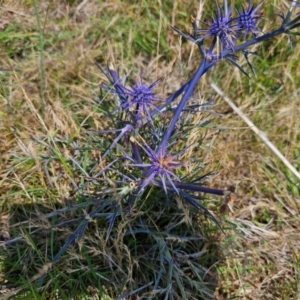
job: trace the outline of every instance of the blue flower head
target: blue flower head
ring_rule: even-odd
[[[145,153],[147,157],[148,163],[135,163],[134,166],[141,168],[146,168],[142,175],[144,178],[139,190],[141,191],[147,186],[152,183],[153,184],[157,179],[160,180],[162,186],[167,196],[167,189],[171,187],[174,191],[178,192],[173,180],[180,182],[180,178],[175,174],[175,169],[183,165],[181,162],[176,160],[177,157],[183,153],[186,149],[175,154],[163,154],[161,150],[154,151],[144,140],[144,145],[139,144],[135,139],[131,137],[131,142],[138,143]]]
[[[238,12],[238,18],[237,16],[238,23],[240,27],[244,32],[244,40],[246,40],[247,34],[251,31],[254,37],[258,36],[257,35],[257,32],[261,32],[261,30],[257,25],[257,21],[262,17],[262,13],[258,12],[263,3],[259,4],[255,9],[253,5],[252,4],[252,0],[249,0],[247,9],[242,8],[242,11]]]
[[[199,29],[198,31],[202,34],[202,38],[204,39],[210,36],[214,37],[214,39],[219,38],[221,48],[221,52],[224,49],[233,49],[234,45],[238,32],[240,28],[233,18],[231,18],[232,9],[228,10],[227,5],[225,7],[225,12],[223,12],[217,3],[217,10],[215,14],[215,17],[211,17],[211,21],[210,24],[204,22],[200,22],[207,26],[207,29]]]
[[[135,121],[139,121],[141,118],[145,117],[151,119],[150,114],[151,110],[156,110],[156,106],[153,103],[157,101],[161,101],[163,99],[158,98],[153,90],[155,86],[161,82],[162,78],[160,78],[149,86],[143,83],[142,78],[140,78],[140,83],[135,83],[135,85],[129,88],[125,87],[123,89],[124,93],[127,97],[127,101],[122,103],[121,107],[125,110],[130,112],[135,116]]]
[[[156,97],[154,90],[155,86],[159,84],[163,80],[160,78],[150,85],[146,85],[140,76],[140,83],[136,82],[133,86],[127,87],[122,82],[118,73],[115,69],[112,64],[109,65],[106,72],[102,69],[100,65],[96,63],[97,67],[105,74],[109,81],[112,86],[110,87],[105,84],[101,84],[100,87],[108,91],[117,95],[120,104],[116,109],[122,109],[126,111],[129,115],[131,120],[137,125],[139,120],[146,118],[151,121],[151,112],[155,110],[159,113],[159,111],[153,103],[157,101],[161,101],[163,99]]]

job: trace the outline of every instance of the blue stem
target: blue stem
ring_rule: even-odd
[[[136,143],[132,142],[129,143],[131,143],[132,151],[132,158],[137,162],[135,163],[142,164],[142,160],[139,149]]]
[[[192,184],[187,184],[179,182],[173,182],[176,188],[188,190],[192,191],[196,191],[204,193],[212,194],[217,195],[224,195],[224,190],[213,188],[211,188],[203,186]]]
[[[170,124],[167,129],[164,135],[158,148],[158,153],[160,153],[164,156],[166,152],[167,143],[178,120],[182,111],[192,92],[198,81],[204,73],[206,64],[206,59],[203,59],[198,68],[195,74],[192,79],[189,83],[187,89],[186,87],[185,93],[176,109]]]

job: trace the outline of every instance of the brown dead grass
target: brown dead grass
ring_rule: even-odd
[[[6,230],[7,222],[7,212],[15,203],[30,202],[47,202],[51,207],[51,202],[66,198],[74,187],[70,182],[70,175],[57,164],[49,165],[52,184],[38,158],[49,150],[33,141],[32,137],[38,138],[46,143],[54,143],[62,155],[67,155],[68,148],[59,144],[53,136],[76,138],[84,142],[84,138],[81,134],[82,127],[103,128],[105,124],[100,114],[92,110],[92,94],[97,91],[97,84],[105,79],[93,64],[94,58],[103,63],[110,61],[121,68],[124,74],[142,68],[144,76],[152,80],[165,75],[164,92],[168,93],[179,87],[198,59],[189,59],[192,52],[197,57],[195,50],[189,43],[179,44],[177,36],[166,29],[165,19],[161,19],[162,34],[166,35],[170,51],[168,60],[158,47],[152,55],[141,49],[139,54],[127,57],[126,53],[135,42],[128,24],[128,40],[122,40],[122,29],[119,36],[116,29],[125,10],[129,18],[138,15],[143,10],[138,7],[117,1],[98,3],[94,1],[60,2],[38,3],[39,11],[47,41],[44,62],[44,86],[45,112],[43,117],[41,110],[39,63],[38,39],[36,21],[33,7],[20,1],[4,1],[1,7],[1,30],[14,23],[22,33],[28,34],[29,38],[16,39],[1,46],[2,67],[15,70],[1,74],[2,92],[0,103],[0,164],[1,206],[3,213],[1,217],[1,227]],[[232,185],[238,186],[232,212],[223,221],[223,225],[230,227],[220,242],[227,259],[220,266],[221,281],[215,296],[219,299],[299,299],[299,271],[300,267],[299,252],[299,186],[289,184],[290,176],[285,168],[237,117],[219,100],[217,110],[224,113],[223,117],[216,117],[215,125],[229,129],[204,133],[215,137],[214,145],[206,161],[209,170],[218,169],[219,173],[211,179],[211,186],[223,188]],[[213,80],[220,80],[220,86],[261,130],[265,132],[290,161],[300,169],[300,156],[294,153],[299,147],[299,106],[300,44],[295,42],[294,50],[287,58],[288,45],[284,36],[260,53],[274,62],[266,65],[256,60],[258,79],[243,78],[238,71],[229,66],[224,72],[224,65],[218,67],[222,78],[218,77],[216,69],[205,76],[199,85],[200,97],[206,98],[212,94],[207,84]],[[177,14],[182,11],[188,11],[187,15],[193,12],[186,3],[179,3],[174,11],[164,11],[165,16],[179,27],[188,26],[187,18]],[[112,17],[102,30],[98,21],[104,12]],[[27,190],[38,186],[43,190],[43,194],[28,193]],[[21,49],[8,52],[6,48],[12,46]],[[195,131],[191,137],[192,142],[199,133]],[[280,5],[284,10],[287,4],[284,0]],[[265,78],[270,78],[274,81],[270,84]],[[266,1],[265,6],[271,5],[271,1]],[[274,55],[274,46],[279,49]],[[189,67],[184,65],[189,60]],[[103,34],[95,34],[103,30]]]

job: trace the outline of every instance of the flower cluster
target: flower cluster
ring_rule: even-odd
[[[121,128],[112,130],[109,132],[120,132],[108,149],[102,154],[102,160],[106,157],[113,147],[117,146],[121,139],[130,144],[132,148],[130,152],[122,150],[124,158],[129,162],[126,166],[135,167],[141,171],[138,177],[142,177],[138,180],[134,179],[137,184],[135,188],[137,196],[143,193],[146,187],[150,185],[156,185],[162,187],[167,198],[170,191],[181,195],[180,189],[186,189],[220,195],[224,192],[218,189],[210,189],[199,185],[188,183],[185,185],[176,173],[184,164],[177,160],[190,147],[186,147],[175,154],[168,153],[166,150],[172,138],[164,139],[166,145],[161,145],[162,137],[167,132],[161,127],[156,126],[162,123],[154,117],[160,113],[166,108],[167,101],[161,106],[154,105],[163,99],[155,95],[154,88],[163,80],[160,78],[150,85],[145,85],[141,77],[139,83],[128,87],[121,83],[120,76],[112,66],[108,67],[106,72],[98,65],[101,71],[105,73],[110,82],[111,86],[101,85],[101,87],[117,96],[119,104],[116,109],[124,112],[122,120],[118,120],[118,124],[121,124]],[[176,92],[170,99],[174,100],[180,93]],[[105,133],[110,131],[100,131],[100,133]],[[124,196],[124,189],[121,194]],[[174,129],[171,134],[174,135]]]
[[[202,34],[202,40],[210,36],[213,37],[214,41],[213,43],[214,45],[217,38],[220,42],[221,54],[224,49],[229,49],[233,50],[239,36],[244,32],[244,40],[246,40],[248,34],[250,31],[255,38],[258,33],[263,31],[258,27],[258,21],[262,18],[263,14],[258,10],[262,7],[262,3],[255,7],[252,5],[252,1],[249,0],[247,8],[242,7],[242,10],[236,10],[238,14],[235,18],[233,15],[233,9],[228,9],[226,1],[224,11],[224,13],[218,4],[217,9],[215,17],[212,17],[210,23],[200,22],[205,25],[206,25],[207,29],[203,29],[199,28],[195,25],[194,30],[198,33]]]
[[[121,83],[120,77],[113,67],[108,67],[106,74],[112,87],[104,86],[106,90],[113,92],[119,100],[117,108],[125,111],[125,117],[117,123],[122,127],[118,129],[120,133],[109,148],[104,154],[103,158],[123,139],[126,143],[131,145],[131,151],[122,150],[125,159],[130,161],[130,166],[139,169],[141,173],[137,191],[138,196],[151,184],[162,186],[165,193],[174,192],[179,194],[182,189],[203,191],[215,194],[222,194],[222,191],[215,189],[208,190],[202,186],[193,184],[189,182],[183,182],[181,177],[176,173],[184,163],[177,160],[184,153],[186,148],[173,155],[168,153],[167,149],[176,133],[176,126],[196,85],[202,76],[220,60],[225,59],[241,70],[244,74],[249,75],[236,61],[238,51],[242,51],[246,60],[252,71],[254,70],[249,60],[250,46],[283,33],[293,34],[289,31],[300,25],[300,15],[291,20],[291,11],[300,4],[293,0],[287,16],[281,16],[283,20],[282,24],[276,29],[264,34],[259,24],[263,16],[261,9],[263,2],[254,7],[252,0],[248,0],[246,7],[237,8],[229,7],[225,0],[223,8],[217,4],[215,14],[207,21],[198,21],[192,18],[193,34],[186,34],[171,26],[177,33],[197,44],[203,58],[193,77],[164,101],[161,97],[156,96],[154,89],[162,80],[161,78],[149,85],[145,84],[140,75],[140,81],[129,87]],[[183,96],[174,110],[170,124],[162,128],[157,124],[162,124],[155,118],[165,110],[167,106],[179,96]]]
[[[201,77],[222,59],[226,59],[246,75],[245,70],[237,63],[236,58],[239,51],[243,53],[246,60],[253,72],[253,68],[248,57],[251,52],[250,47],[282,34],[287,34],[291,41],[291,34],[300,35],[294,29],[300,26],[300,17],[299,13],[292,19],[293,10],[300,5],[298,1],[291,1],[291,5],[286,15],[280,14],[282,21],[278,27],[268,32],[264,33],[259,25],[263,15],[261,11],[262,3],[256,6],[249,0],[246,8],[237,9],[233,7],[229,8],[226,0],[222,9],[217,3],[215,15],[207,21],[200,21],[192,20],[193,34],[182,33],[177,27],[170,27],[185,38],[197,44],[202,58],[193,76],[175,92],[166,98],[156,96],[155,89],[162,80],[161,78],[147,86],[141,76],[139,81],[130,86],[123,83],[117,71],[112,66],[108,66],[106,71],[97,65],[107,77],[109,84],[102,84],[101,88],[113,94],[118,104],[106,114],[113,119],[111,123],[115,125],[113,129],[97,131],[101,134],[110,134],[105,143],[112,134],[118,133],[109,146],[103,151],[100,162],[111,160],[102,171],[94,175],[93,179],[107,172],[114,175],[104,177],[114,188],[103,192],[97,199],[105,200],[103,206],[99,206],[84,219],[78,229],[67,241],[55,258],[55,263],[72,241],[79,238],[87,225],[89,219],[98,215],[102,209],[111,209],[111,213],[104,214],[109,221],[108,236],[111,232],[115,219],[124,211],[119,203],[130,203],[141,198],[150,187],[157,186],[163,191],[167,199],[173,194],[178,195],[193,206],[201,210],[219,225],[218,222],[199,200],[202,194],[206,193],[228,197],[228,191],[203,186],[203,179],[210,173],[199,176],[196,172],[190,178],[183,171],[185,151],[190,147],[183,144],[177,145],[178,135],[182,141],[187,139],[179,130],[181,122],[188,114],[192,114],[187,103]],[[172,111],[171,120],[165,117],[164,112],[169,109]],[[178,98],[177,104],[170,106]],[[112,197],[107,196],[112,189]],[[118,196],[117,202],[115,196],[116,192]]]

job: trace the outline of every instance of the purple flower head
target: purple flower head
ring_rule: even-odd
[[[162,81],[162,78],[160,78],[149,86],[143,83],[142,79],[140,79],[140,83],[137,83],[133,86],[128,88],[126,87],[123,88],[124,93],[127,97],[127,101],[122,103],[121,107],[125,110],[130,111],[135,116],[135,120],[137,121],[144,117],[151,119],[150,112],[151,110],[155,110],[157,109],[153,102],[163,100],[155,96],[155,92],[153,91],[154,87]]]
[[[160,110],[152,103],[163,99],[156,97],[155,93],[153,89],[157,85],[163,80],[160,78],[153,83],[149,85],[144,84],[141,77],[139,83],[134,83],[136,84],[127,88],[122,82],[118,73],[115,69],[111,63],[107,68],[108,74],[103,70],[100,65],[96,63],[97,67],[106,75],[110,83],[114,87],[110,87],[105,84],[101,84],[100,87],[108,91],[117,95],[120,102],[118,109],[122,108],[129,113],[131,120],[137,123],[140,119],[145,117],[151,120],[151,116],[150,112],[154,110],[158,111]]]
[[[247,9],[242,8],[242,12],[238,12],[239,16],[237,17],[238,23],[241,29],[244,30],[244,40],[246,40],[247,34],[252,31],[253,37],[256,37],[258,31],[261,32],[261,28],[257,27],[257,23],[258,19],[262,18],[262,13],[258,12],[263,3],[259,4],[255,9],[253,5],[252,4],[252,0],[249,0]]]
[[[223,13],[219,5],[217,3],[217,10],[215,16],[211,18],[211,22],[212,23],[208,24],[204,22],[201,22],[209,28],[205,29],[199,29],[200,33],[204,34],[202,37],[203,39],[211,36],[215,38],[218,37],[220,42],[222,52],[224,48],[225,49],[233,49],[237,34],[240,29],[239,25],[237,25],[235,21],[231,16],[232,9],[228,10],[226,4],[225,9],[225,13]]]
[[[143,177],[144,179],[141,185],[139,190],[141,191],[148,185],[152,182],[153,183],[155,179],[161,180],[162,185],[165,192],[167,195],[167,185],[172,187],[177,193],[178,191],[173,182],[173,180],[180,182],[180,178],[174,173],[175,169],[181,166],[183,164],[175,159],[187,149],[185,149],[173,155],[171,154],[163,154],[159,149],[156,153],[149,145],[144,142],[144,146],[140,144],[133,138],[131,138],[131,142],[137,143],[143,150],[148,158],[148,163],[137,163],[133,165],[140,168],[147,168],[143,173]],[[168,182],[168,184],[165,183]]]

